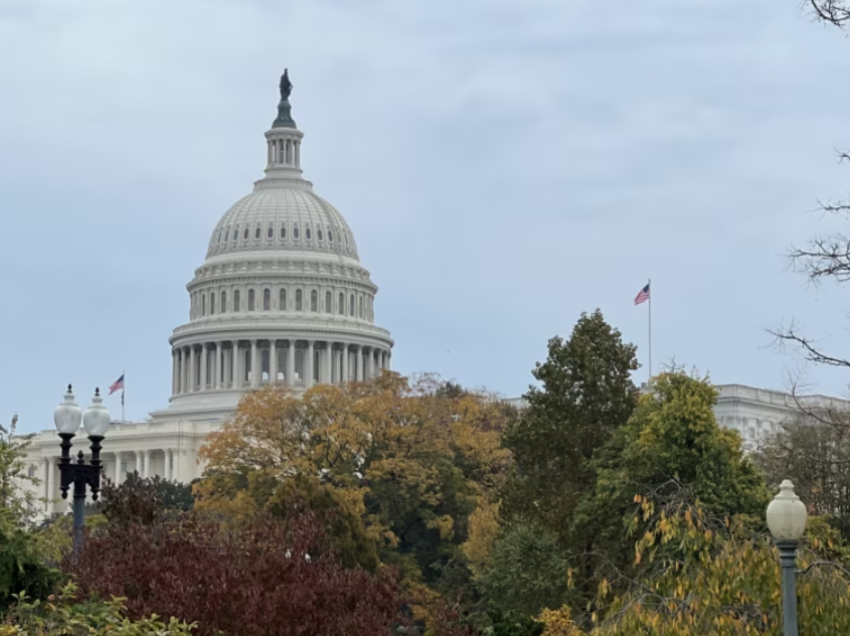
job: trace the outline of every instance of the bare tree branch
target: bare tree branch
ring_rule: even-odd
[[[850,20],[850,5],[844,0],[806,0],[812,8],[817,19],[841,28]]]

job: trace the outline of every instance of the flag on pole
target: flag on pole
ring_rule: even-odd
[[[123,391],[124,387],[124,374],[122,373],[118,380],[117,380],[110,386],[109,391],[109,395],[110,395],[119,390]],[[122,400],[123,398],[123,392],[122,394]]]
[[[648,301],[650,297],[650,285],[649,283],[642,288],[634,300],[634,304],[639,305],[643,303]],[[122,380],[123,382],[123,375]]]

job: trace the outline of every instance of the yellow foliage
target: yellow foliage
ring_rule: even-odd
[[[541,636],[581,636],[584,634],[572,620],[570,607],[564,606],[556,610],[544,609],[536,619],[539,622],[544,624],[545,626]]]
[[[499,515],[500,502],[492,503],[482,499],[469,519],[469,535],[467,541],[462,544],[462,550],[468,561],[470,568],[475,576],[479,576],[491,566],[494,548],[500,532]]]

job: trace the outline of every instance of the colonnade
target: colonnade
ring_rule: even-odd
[[[295,387],[309,388],[315,384],[342,384],[352,381],[364,381],[376,377],[381,370],[390,368],[391,353],[388,348],[340,342],[292,339],[252,339],[211,342],[174,347],[173,352],[173,379],[172,394],[177,395],[201,391],[256,388],[271,382],[280,382]]]
[[[127,473],[137,472],[143,478],[158,476],[167,480],[189,481],[194,475],[181,475],[180,451],[172,448],[158,448],[129,451],[102,452],[101,457],[103,463],[103,476],[116,484],[122,484]],[[49,513],[54,510],[55,500],[61,496],[59,489],[60,485],[59,456],[51,456],[40,459],[38,494],[39,498],[46,502],[45,512]]]

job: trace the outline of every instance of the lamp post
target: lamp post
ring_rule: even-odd
[[[84,413],[74,401],[73,387],[69,384],[64,400],[54,411],[54,422],[61,439],[61,455],[59,464],[62,498],[67,499],[69,489],[73,484],[73,547],[75,556],[79,555],[82,546],[85,515],[85,500],[87,485],[91,490],[93,499],[97,500],[100,489],[100,476],[102,465],[100,457],[101,444],[110,422],[110,417],[97,388],[91,404]],[[91,442],[91,460],[89,464],[85,463],[83,451],[79,451],[77,459],[73,463],[70,453],[73,439],[79,429],[81,420]]]
[[[784,480],[780,485],[780,491],[768,506],[766,514],[767,524],[778,550],[781,567],[784,627],[783,636],[798,636],[796,585],[796,555],[800,540],[804,534],[807,518],[807,508],[795,493],[793,483],[789,480]]]

